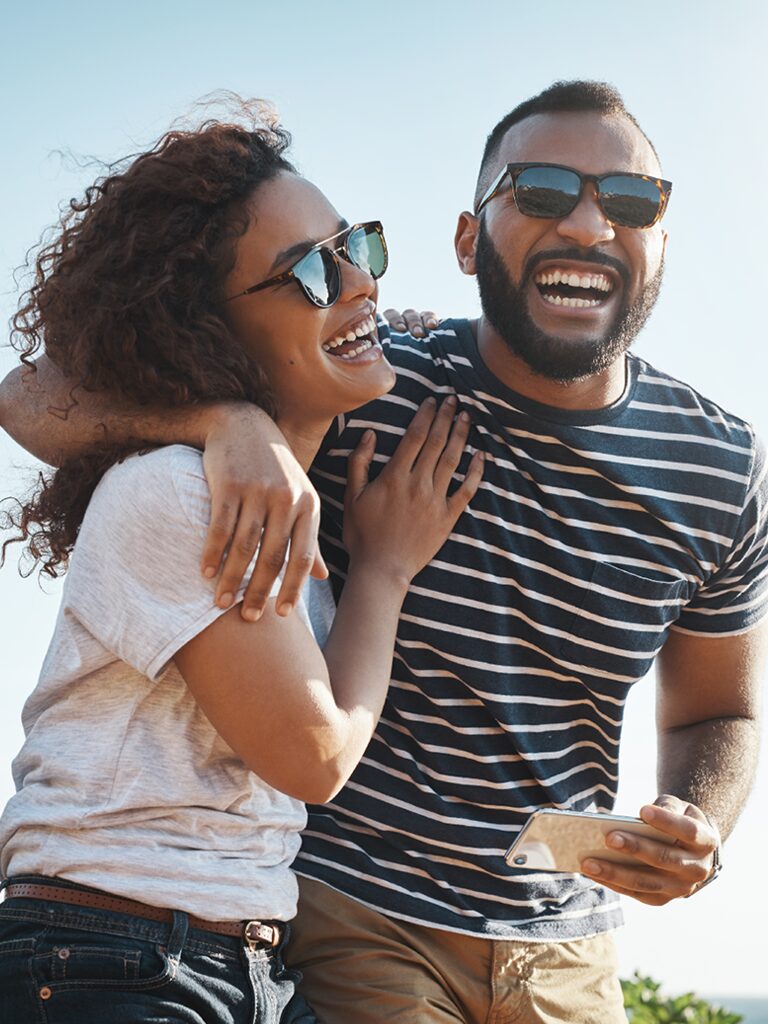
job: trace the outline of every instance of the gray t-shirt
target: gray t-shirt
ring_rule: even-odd
[[[73,555],[55,631],[37,685],[22,713],[26,740],[12,767],[17,790],[0,819],[0,873],[5,877],[33,874],[59,877],[152,904],[184,910],[207,919],[290,918],[296,913],[297,886],[291,867],[306,818],[303,804],[269,786],[247,769],[202,713],[172,660],[176,651],[224,613],[214,603],[215,582],[202,577],[199,560],[210,515],[210,500],[199,451],[175,445],[127,460],[107,472],[90,502]],[[313,609],[316,631],[327,633],[330,591],[322,591]],[[302,601],[296,612],[311,629],[307,608]]]

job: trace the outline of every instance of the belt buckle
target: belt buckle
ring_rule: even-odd
[[[251,951],[256,951],[266,945],[273,947],[277,945],[279,934],[277,929],[273,926],[265,924],[257,920],[246,921],[243,930],[243,937],[248,946]]]

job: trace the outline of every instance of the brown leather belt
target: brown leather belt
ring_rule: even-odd
[[[22,898],[32,898],[128,914],[163,923],[173,923],[173,911],[148,905],[141,902],[77,888],[20,882],[10,884],[4,889],[5,899]],[[256,920],[230,921],[208,921],[189,914],[188,921],[190,927],[229,936],[242,938],[252,949],[277,946],[281,940],[284,930],[280,922],[264,922]]]

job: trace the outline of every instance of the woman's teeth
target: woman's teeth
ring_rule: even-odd
[[[375,332],[376,326],[374,318],[369,317],[354,328],[348,330],[322,345],[323,350],[329,353],[343,345],[353,343],[360,338],[361,343],[353,349],[348,349],[343,352],[336,352],[332,354],[348,359],[352,358],[372,347],[374,341],[368,336]]]
[[[355,357],[372,347],[373,343],[370,339],[366,339],[362,344],[350,352],[340,353],[341,358],[348,359]]]

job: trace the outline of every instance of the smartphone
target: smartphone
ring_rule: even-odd
[[[509,866],[544,871],[578,873],[583,860],[590,857],[621,863],[638,863],[637,859],[628,854],[606,847],[604,839],[610,831],[618,830],[653,839],[667,845],[674,845],[674,838],[637,818],[603,813],[548,809],[541,809],[531,815],[504,857]]]

